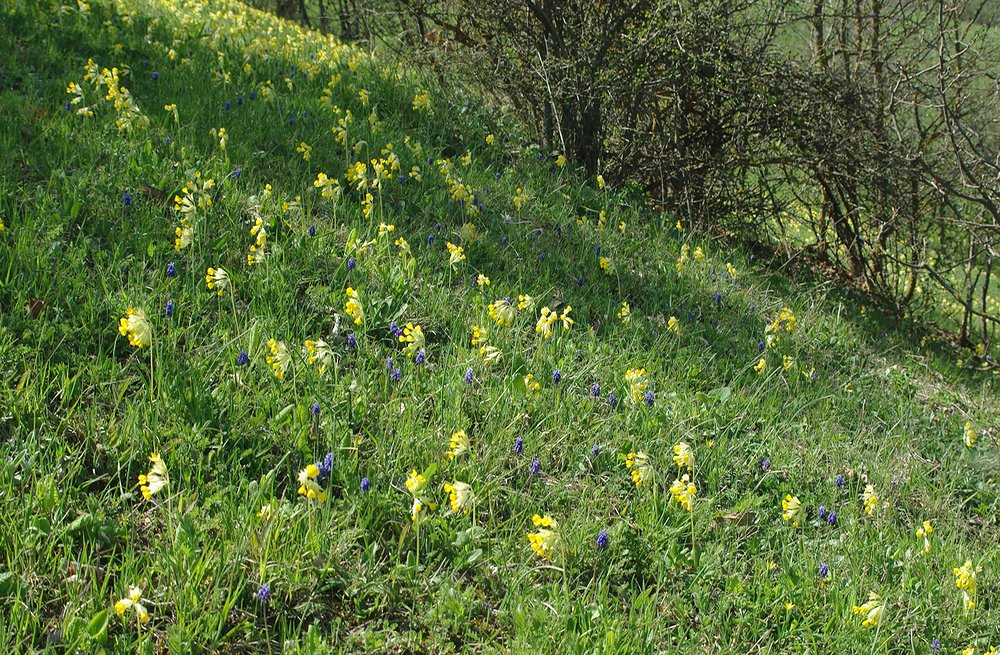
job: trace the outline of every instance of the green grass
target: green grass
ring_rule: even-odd
[[[963,365],[914,325],[897,325],[838,288],[781,276],[674,227],[677,217],[655,216],[628,190],[601,190],[526,143],[518,127],[472,99],[446,97],[416,71],[296,29],[231,2],[193,3],[94,0],[84,15],[71,3],[6,2],[1,23],[0,309],[0,652],[599,652],[928,652],[934,638],[949,652],[999,645],[1000,469],[996,376]],[[312,185],[320,171],[341,181],[353,163],[381,157],[390,142],[401,166],[374,195],[367,219],[356,190],[331,203]],[[115,108],[82,77],[89,60],[116,68],[149,126],[119,132]],[[196,175],[214,180],[191,247],[176,251],[174,196],[190,191]],[[671,500],[673,446],[683,440],[695,452],[693,512]],[[533,554],[527,538],[535,513],[556,519],[560,540],[551,562]],[[438,506],[416,528],[405,479],[412,470],[433,471],[425,495]],[[299,472],[332,453],[323,504],[297,495]],[[135,349],[117,328],[128,307],[144,309],[153,328],[151,345]],[[538,305],[501,328],[487,314],[491,301],[530,293]],[[418,366],[389,331],[390,322],[423,326],[427,361]],[[136,481],[158,451],[169,472],[169,485],[145,501]],[[979,569],[975,611],[965,611],[952,569],[969,559]],[[469,482],[478,500],[470,514],[450,513],[443,483]],[[633,451],[647,452],[656,475],[653,484],[635,488],[624,460]],[[321,338],[332,347],[336,361],[324,375],[301,354],[305,340]],[[787,305],[798,327],[760,355],[766,327]],[[545,305],[576,319],[546,340],[533,329]],[[883,621],[870,629],[852,612],[873,591],[886,599]],[[149,623],[113,609],[132,584],[142,588]],[[489,366],[470,342],[474,325],[486,326],[503,359]],[[631,402],[625,373],[646,368],[653,402]],[[269,338],[286,343],[292,362],[283,381],[268,366]],[[345,146],[330,132],[338,117],[320,98],[327,87],[332,104],[354,115]],[[257,215],[268,232],[264,261],[246,263]],[[222,265],[233,283],[221,297],[206,288],[206,269]],[[484,208],[474,216],[451,196],[460,177]],[[358,325],[344,313],[347,287],[358,289],[366,315]],[[803,502],[799,527],[782,520],[781,500],[790,493]],[[471,452],[449,459],[449,437],[460,428],[470,436]],[[348,241],[377,241],[349,266]],[[926,519],[934,523],[931,551],[913,533]],[[708,255],[675,267],[684,242]],[[85,100],[65,110],[69,82],[83,86]],[[860,503],[866,483],[880,496],[870,517]],[[445,241],[463,245],[467,259],[451,267]],[[432,112],[414,110],[414,95],[430,92]],[[962,445],[966,420],[980,436],[973,448]],[[817,518],[820,505],[838,513],[835,527]],[[616,318],[623,300],[633,308],[628,325]],[[394,239],[406,238],[413,254],[401,259]],[[511,202],[520,187],[529,197],[519,212]],[[536,396],[524,387],[529,372],[541,384]],[[310,162],[295,150],[303,141],[313,147]],[[258,602],[259,585],[270,585],[269,603]],[[482,292],[473,284],[479,273],[492,281]],[[438,159],[453,163],[449,185]],[[229,134],[224,151],[211,129]]]

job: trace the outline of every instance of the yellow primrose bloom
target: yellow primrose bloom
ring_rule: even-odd
[[[193,224],[186,218],[181,219],[181,225],[175,229],[175,250],[179,252],[180,251],[191,246],[193,239]]]
[[[512,303],[509,299],[503,298],[495,301],[488,306],[489,316],[501,327],[512,325],[517,316],[516,311]]]
[[[421,349],[425,347],[425,336],[420,325],[415,325],[411,323],[407,323],[402,333],[397,339],[402,343],[408,343],[404,350],[408,355],[413,356]]]
[[[567,162],[566,158],[563,154],[559,154],[556,160],[556,165],[561,168],[565,167]]]
[[[465,431],[461,429],[452,434],[449,443],[449,450],[447,454],[450,459],[454,459],[470,450],[470,441]]]
[[[485,287],[490,285],[491,281],[488,277],[482,274],[478,274],[476,280],[477,286],[481,289]]]
[[[130,585],[128,595],[115,603],[115,612],[120,616],[124,616],[125,612],[130,609],[134,610],[136,615],[136,619],[139,624],[145,625],[149,620],[148,610],[141,604],[143,589]]]
[[[684,474],[682,477],[674,481],[669,489],[673,499],[681,505],[688,511],[693,511],[693,503],[696,497],[697,491],[697,487],[691,482],[688,474]]]
[[[360,101],[363,106],[367,106],[369,102],[370,96],[370,92],[366,89],[363,88],[358,91],[358,97]]]
[[[537,532],[531,533],[529,532],[527,536],[532,550],[539,556],[545,559],[552,560],[554,552],[558,547],[560,542],[557,522],[549,516],[542,516],[535,514],[532,518],[533,524],[538,528]]]
[[[572,310],[572,306],[567,305],[565,309],[558,318],[562,323],[562,328],[564,332],[569,331],[571,326],[576,322],[571,318],[569,316]]]
[[[207,286],[209,290],[217,289],[218,296],[221,297],[226,290],[232,288],[231,280],[227,271],[220,267],[216,268],[209,267],[205,278]]]
[[[477,346],[486,344],[489,338],[489,334],[487,329],[478,325],[474,325],[472,330],[473,334],[471,341],[471,346]]]
[[[702,262],[705,258],[704,252],[700,246],[697,246],[692,254],[695,261]]]
[[[524,204],[528,199],[528,195],[520,187],[516,189],[516,195],[512,199],[515,209],[519,214]]]
[[[341,196],[341,188],[337,178],[330,178],[324,173],[321,172],[317,174],[317,179],[313,182],[313,186],[320,190],[321,196],[326,199],[331,201],[336,200]]]
[[[362,324],[364,313],[360,300],[358,292],[351,287],[348,287],[346,291],[347,299],[345,303],[345,312],[354,319],[354,323],[358,325]]]
[[[272,367],[274,376],[280,380],[284,380],[286,374],[291,362],[291,357],[285,344],[272,338],[268,343],[271,354],[266,357],[266,363]]]
[[[673,459],[676,465],[681,468],[687,467],[689,471],[693,471],[694,462],[695,460],[692,448],[685,442],[680,442],[673,447],[674,454]]]
[[[381,237],[386,234],[390,234],[396,230],[394,224],[387,224],[383,222],[380,222],[378,236]]]
[[[676,335],[680,335],[680,324],[678,319],[674,316],[670,316],[667,322],[667,327],[668,331]]]
[[[540,310],[540,316],[535,327],[535,332],[541,334],[546,340],[552,336],[553,331],[552,327],[558,317],[558,313],[552,311],[547,305]]]
[[[726,269],[730,276],[734,278],[738,277],[737,276],[737,273],[735,267],[733,267],[731,263],[727,262],[726,265]]]
[[[925,520],[922,527],[917,529],[915,533],[917,537],[922,537],[924,540],[924,554],[929,553],[931,549],[931,542],[929,537],[933,532],[933,528],[931,523],[929,520]]]
[[[975,608],[976,580],[978,569],[974,569],[970,558],[960,567],[953,568],[953,572],[956,577],[956,585],[963,593],[963,603],[964,607],[967,611]]]
[[[264,521],[268,521],[272,518],[273,514],[273,510],[272,505],[268,503],[263,505],[258,513],[258,517]]]
[[[788,493],[782,501],[783,519],[790,522],[795,527],[799,527],[799,517],[801,513],[801,503],[797,496],[793,496]]]
[[[453,269],[462,261],[466,259],[463,248],[460,246],[456,246],[449,241],[445,243],[450,254],[449,262]]]
[[[602,175],[598,174],[596,178],[596,179],[599,189],[604,190],[606,186],[606,185],[605,181]]]
[[[863,627],[877,627],[881,621],[884,611],[884,603],[878,594],[870,592],[868,601],[860,606],[853,606],[853,611],[855,615],[863,613],[866,617],[862,624]]]
[[[411,249],[408,243],[403,236],[399,236],[394,243],[398,248],[399,252],[398,253],[399,257],[405,259],[411,254]]]
[[[767,364],[764,358],[760,358],[757,364],[753,367],[756,372],[758,376],[762,376],[767,368]]]
[[[328,495],[320,486],[317,479],[320,473],[319,468],[314,464],[310,464],[299,472],[298,477],[299,486],[297,493],[307,499],[322,503],[327,500]]]
[[[873,485],[869,484],[866,487],[862,495],[863,504],[866,512],[869,516],[873,516],[879,500],[878,496],[876,493]]]
[[[165,464],[157,453],[153,453],[148,457],[152,465],[147,474],[140,474],[137,482],[141,485],[140,490],[145,500],[150,500],[150,498],[164,488],[168,486],[169,480],[167,469]]]
[[[535,306],[535,302],[533,298],[529,295],[525,294],[520,294],[518,297],[518,309],[529,313],[533,312]]]
[[[787,371],[794,366],[794,359],[790,355],[784,354],[783,359],[782,367],[783,365],[783,370]]]
[[[119,332],[124,336],[128,337],[130,344],[140,349],[150,345],[152,336],[152,328],[144,312],[139,308],[128,307],[126,311],[126,316],[121,318],[119,322]]]
[[[428,510],[432,511],[436,509],[436,504],[426,499],[425,494],[427,484],[427,480],[425,476],[414,469],[410,473],[407,479],[406,484],[407,489],[411,494],[413,501],[411,508],[411,518],[414,523],[419,523],[426,515]]]
[[[599,265],[602,270],[606,275],[612,275],[614,268],[612,261],[607,256],[602,256],[599,260]]]
[[[228,136],[225,128],[218,128],[218,131],[214,127],[210,131],[213,137],[218,139],[219,145],[220,150],[225,151],[227,146],[228,140]]]
[[[644,485],[648,486],[652,484],[655,476],[655,472],[646,453],[640,451],[629,453],[626,458],[626,466],[630,471],[632,479],[637,488],[640,488]]]
[[[961,655],[975,655],[976,651],[974,644],[970,644],[961,651]]]
[[[679,257],[675,265],[675,267],[678,273],[682,272],[685,268],[690,258],[690,246],[686,243],[682,245]],[[678,230],[681,229],[679,220],[678,222]]]
[[[533,395],[537,396],[540,392],[541,387],[539,383],[533,379],[533,374],[529,373],[530,374],[525,375],[523,379],[524,381],[526,392]]]
[[[307,361],[311,364],[318,363],[321,375],[325,373],[329,366],[334,363],[334,353],[331,347],[323,340],[306,340],[305,345],[307,353]]]
[[[625,378],[629,388],[629,398],[633,403],[637,403],[643,400],[644,394],[648,387],[647,381],[647,371],[643,368],[629,369],[626,371]]]
[[[491,146],[494,145],[495,139],[494,135],[492,134],[488,134],[485,138],[485,142],[487,146]]]
[[[976,443],[977,439],[977,433],[973,428],[971,422],[966,421],[963,436],[963,440],[966,446],[970,448]]]
[[[445,483],[443,488],[445,492],[449,494],[449,500],[452,511],[456,513],[468,513],[475,502],[475,496],[470,485],[466,483],[456,480],[451,483]]]
[[[617,316],[621,321],[623,325],[628,324],[631,319],[631,310],[630,306],[628,302],[623,300],[622,303],[621,308],[618,313]]]
[[[419,112],[429,112],[431,109],[431,101],[428,91],[422,91],[415,95],[412,102],[412,109]]]
[[[485,364],[494,364],[500,362],[502,358],[502,352],[497,347],[490,345],[480,347],[479,353]]]
[[[765,339],[768,347],[772,347],[780,341],[780,332],[792,333],[797,328],[797,319],[788,307],[783,307],[774,321],[766,326],[765,331]]]
[[[5,226],[3,222],[2,217],[0,217],[0,233],[1,233],[5,230]]]

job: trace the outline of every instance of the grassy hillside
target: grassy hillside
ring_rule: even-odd
[[[600,652],[927,652],[1000,647],[1000,447],[996,376],[976,368],[986,354],[950,353],[913,326],[896,326],[830,285],[794,282],[686,231],[683,218],[650,215],[636,195],[579,177],[554,153],[540,152],[474,98],[445,97],[414,70],[255,13],[235,1],[105,0],[45,3],[5,0],[0,21],[0,380],[0,652]]]

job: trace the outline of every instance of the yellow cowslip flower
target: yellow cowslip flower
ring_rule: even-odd
[[[603,230],[607,222],[607,214],[606,210],[600,210],[598,218],[598,229]]]
[[[788,493],[782,501],[783,519],[790,522],[795,527],[799,527],[799,519],[801,512],[801,503],[797,496],[793,496]]]
[[[328,495],[320,486],[317,480],[320,473],[319,468],[314,464],[310,464],[299,472],[298,477],[299,486],[297,491],[298,495],[304,496],[307,499],[322,503],[327,500]]]
[[[449,500],[452,511],[456,513],[468,513],[475,502],[475,496],[470,485],[466,483],[456,480],[451,483],[445,483],[443,487],[444,491],[449,494]]]
[[[632,403],[637,403],[643,400],[645,392],[648,387],[647,371],[643,368],[627,369],[625,376],[626,381],[629,387],[629,398]]]
[[[699,246],[695,248],[692,254],[693,260],[700,262],[705,259],[705,254],[701,247]]]
[[[631,319],[631,310],[630,306],[628,302],[623,300],[622,304],[617,316],[621,321],[623,325],[628,324]]]
[[[878,503],[879,498],[875,491],[874,485],[867,484],[862,496],[863,505],[866,512],[869,516],[873,516]]]
[[[961,651],[961,655],[975,655],[976,651],[974,644],[970,644]]]
[[[792,311],[787,307],[783,307],[774,321],[766,326],[765,331],[765,338],[768,348],[776,345],[780,339],[780,333],[782,330],[788,333],[792,333],[797,328],[797,320]]]
[[[460,246],[456,246],[449,241],[445,243],[450,254],[449,262],[453,269],[462,261],[466,259],[464,253],[464,249]]]
[[[491,146],[494,145],[495,139],[494,135],[492,134],[488,134],[485,138],[485,142],[487,146]]]
[[[436,509],[436,504],[426,499],[425,494],[427,484],[427,480],[425,476],[414,469],[410,473],[406,481],[406,486],[413,499],[411,507],[411,518],[414,523],[418,523],[425,517],[428,510],[432,511]]]
[[[966,421],[963,436],[963,440],[966,446],[970,448],[976,443],[978,437],[976,432],[973,428],[971,422]]]
[[[228,140],[228,135],[225,128],[212,128],[210,132],[214,139],[218,140],[220,150],[225,151],[227,146]]]
[[[479,288],[482,289],[485,287],[490,285],[491,283],[490,279],[486,276],[482,274],[478,274],[476,279],[476,283]]]
[[[129,306],[126,310],[126,316],[122,317],[119,322],[119,332],[124,336],[128,337],[130,344],[140,349],[150,345],[152,337],[152,328],[144,312],[140,309]]]
[[[284,380],[286,374],[291,362],[291,357],[285,344],[272,338],[268,343],[271,354],[266,357],[266,363],[271,366],[275,377],[280,380]]]
[[[563,154],[559,154],[557,157],[556,161],[556,165],[561,168],[565,167],[567,162],[566,158]]]
[[[452,434],[450,438],[449,447],[447,454],[450,459],[454,459],[470,450],[470,441],[465,431],[460,429]]]
[[[727,262],[726,265],[726,269],[730,276],[734,278],[738,277],[737,276],[737,273],[735,267],[733,267],[731,263]]]
[[[346,291],[347,299],[345,303],[345,310],[347,314],[353,318],[356,325],[362,324],[364,313],[360,300],[358,292],[350,286]]]
[[[258,513],[258,518],[264,521],[268,521],[272,518],[273,514],[273,510],[272,505],[269,503],[263,505]]]
[[[145,500],[150,500],[150,498],[164,488],[168,486],[169,480],[167,469],[164,463],[158,453],[153,453],[148,457],[151,464],[151,468],[147,474],[140,474],[138,477],[138,482],[140,486],[140,490]]]
[[[496,364],[502,360],[502,352],[497,347],[490,345],[487,345],[480,347],[479,353],[485,364]]]
[[[319,363],[319,371],[321,375],[325,373],[329,366],[334,363],[334,353],[331,347],[325,341],[321,340],[306,340],[305,345],[308,363],[312,364]]]
[[[136,619],[139,624],[144,625],[149,622],[149,613],[141,602],[143,590],[139,587],[129,586],[129,590],[128,595],[115,603],[115,612],[120,616],[124,617],[125,612],[130,609],[134,610],[136,615]]]
[[[393,233],[395,230],[394,224],[387,224],[383,222],[380,222],[378,233],[378,235],[380,238],[385,235]]]
[[[630,471],[632,479],[637,488],[641,488],[643,485],[650,486],[655,478],[655,472],[646,453],[640,451],[629,453],[626,458],[626,466]]]
[[[370,93],[367,89],[363,88],[358,91],[358,96],[360,101],[362,105],[367,107],[370,97]]]
[[[679,442],[673,446],[674,455],[673,459],[676,465],[681,468],[687,467],[689,471],[693,471],[695,459],[693,451],[689,444],[685,442]]]
[[[414,356],[420,350],[424,348],[425,344],[425,336],[420,325],[415,325],[411,323],[407,323],[403,330],[403,332],[398,338],[399,342],[408,344],[403,350],[410,356]]]
[[[250,234],[255,237],[255,241],[249,248],[249,253],[247,257],[248,266],[252,266],[263,261],[266,254],[267,240],[267,232],[263,220],[258,216],[255,223],[250,230]]]
[[[677,261],[675,267],[678,273],[682,272],[685,268],[690,258],[690,248],[688,243],[682,244],[680,253]],[[679,220],[678,222],[678,230],[681,229]]]
[[[519,294],[518,299],[518,309],[529,313],[533,312],[535,306],[535,302],[533,298],[529,295],[525,294]]]
[[[514,204],[516,212],[520,212],[524,204],[528,199],[527,194],[520,187],[516,189],[516,195],[512,199],[512,203]]]
[[[963,604],[966,611],[971,610],[975,608],[976,580],[978,569],[974,569],[971,559],[967,559],[965,563],[960,567],[953,568],[953,572],[956,577],[955,584],[963,593]]]
[[[193,225],[186,217],[181,219],[181,225],[175,228],[175,233],[176,237],[174,243],[176,251],[180,251],[191,246],[193,239]]]
[[[177,105],[174,103],[164,105],[164,110],[168,112],[172,113],[175,123],[179,123],[179,114],[177,109]]]
[[[762,356],[759,360],[757,364],[753,367],[756,372],[758,376],[763,376],[763,375],[767,368],[766,360]]]
[[[472,329],[473,335],[471,341],[471,346],[477,346],[486,344],[489,338],[489,334],[486,328],[476,325],[474,325]]]
[[[606,186],[605,180],[604,179],[602,175],[598,174],[596,178],[596,181],[600,190],[604,190]]]
[[[296,147],[296,152],[300,153],[304,161],[310,161],[311,157],[312,147],[303,141]]]
[[[541,387],[539,383],[533,379],[534,375],[530,373],[525,375],[523,379],[525,387],[526,392],[533,395],[537,396],[540,392]]]
[[[536,321],[535,332],[541,334],[546,340],[552,336],[553,331],[552,327],[558,317],[558,313],[552,311],[547,305],[540,310],[540,316],[537,322]]]
[[[673,499],[681,505],[688,511],[693,511],[693,503],[697,494],[697,487],[691,482],[688,474],[684,474],[682,477],[674,481],[669,489]]]
[[[471,150],[467,150],[467,152],[460,159],[460,164],[464,167],[469,166],[471,162],[472,158]]]
[[[929,520],[924,520],[922,527],[918,528],[915,533],[917,537],[922,537],[924,540],[924,554],[929,553],[931,549],[931,545],[930,536],[933,532],[933,526]]]
[[[336,200],[341,196],[341,189],[337,178],[329,178],[325,173],[321,172],[317,174],[317,179],[313,182],[313,186],[320,190],[321,196],[326,199],[331,201]]]
[[[396,245],[399,251],[398,254],[400,258],[406,259],[411,253],[411,249],[408,243],[404,237],[400,236],[394,241],[394,245]]]
[[[2,217],[0,217],[0,233],[1,233],[5,230],[5,226],[3,222]]]
[[[783,359],[782,366],[784,371],[787,371],[793,367],[795,363],[793,357],[787,354],[783,354]]]
[[[676,335],[680,335],[680,325],[679,321],[676,316],[670,316],[667,322],[667,330],[672,333]]]
[[[626,224],[624,221],[620,221],[618,226],[619,230],[622,234],[624,234],[626,230]]]
[[[489,315],[499,326],[503,327],[512,325],[517,316],[516,311],[512,303],[509,299],[503,298],[495,301],[488,306]]]
[[[414,111],[423,112],[430,112],[431,108],[431,101],[429,93],[426,91],[422,91],[414,96],[412,103],[412,107]]]
[[[205,278],[207,286],[209,290],[217,289],[218,296],[221,297],[227,289],[231,290],[232,286],[230,277],[227,271],[220,267],[216,268],[209,267]]]
[[[561,314],[559,318],[562,324],[562,328],[564,332],[569,331],[571,327],[575,322],[569,315],[572,311],[572,307],[568,304],[565,309]]]
[[[535,514],[532,518],[533,524],[539,529],[533,533],[529,532],[527,536],[532,550],[539,556],[543,558],[552,561],[555,550],[559,547],[560,541],[558,531],[558,525],[556,521],[548,516],[542,516]]]
[[[476,225],[471,222],[466,222],[460,229],[458,234],[463,243],[466,244],[473,242],[476,236]]]
[[[603,272],[607,275],[611,275],[614,271],[614,267],[612,262],[609,257],[603,256],[599,260],[599,265]]]
[[[884,611],[884,603],[878,594],[870,592],[868,601],[860,606],[853,606],[853,611],[855,615],[862,614],[866,616],[862,624],[863,627],[877,627],[881,621]]]

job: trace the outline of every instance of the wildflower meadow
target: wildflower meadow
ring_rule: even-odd
[[[109,653],[995,653],[1000,644],[1000,395],[987,352],[957,351],[937,334],[880,312],[852,291],[763,265],[757,253],[697,233],[680,217],[651,208],[638,190],[583,177],[563,155],[534,146],[514,114],[452,89],[388,54],[348,45],[229,0],[3,0],[0,4],[0,373],[0,652]]]

